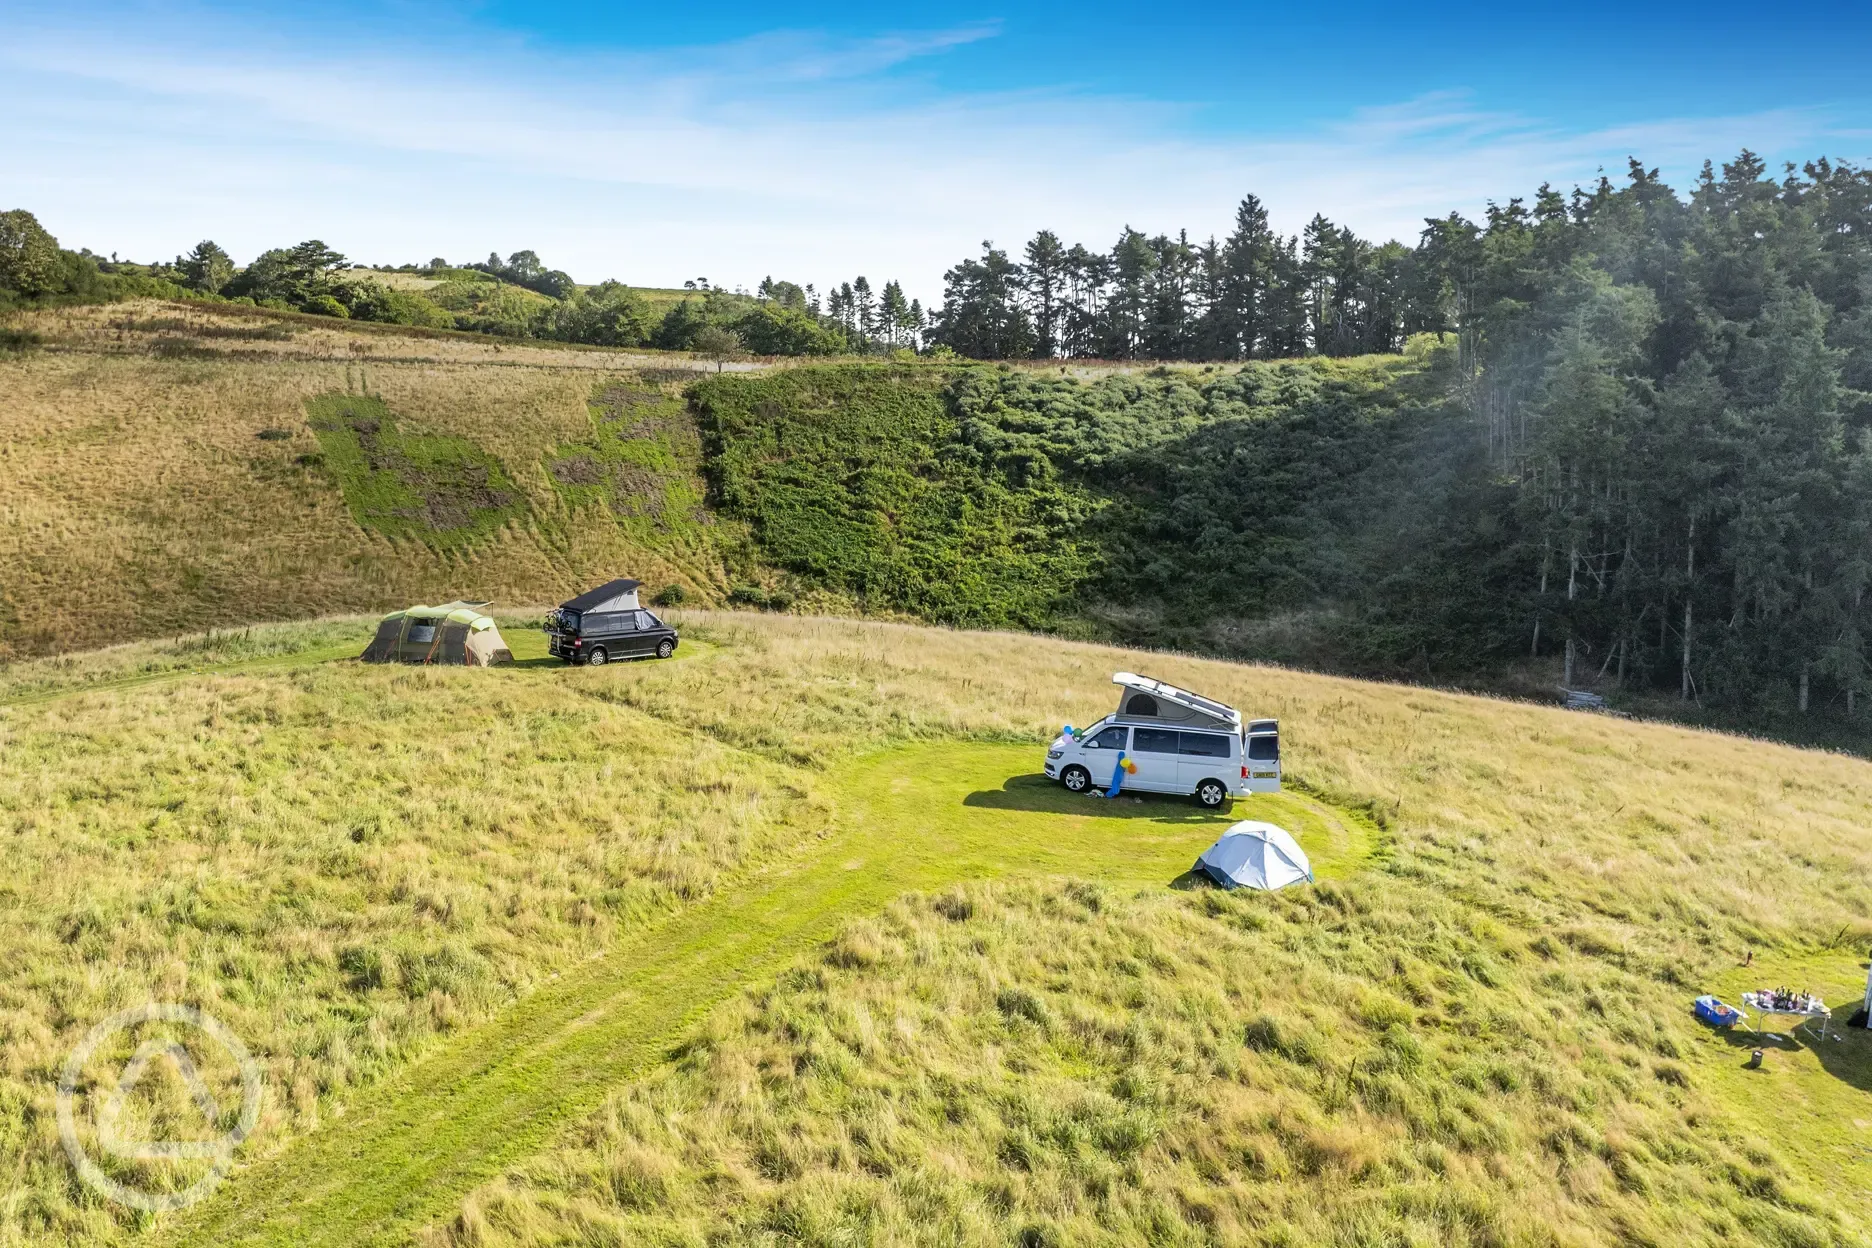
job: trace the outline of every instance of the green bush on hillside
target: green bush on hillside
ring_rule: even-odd
[[[749,311],[732,323],[732,329],[752,354],[770,356],[835,355],[844,353],[850,348],[843,334],[826,326],[804,311],[775,304],[764,304]]]
[[[375,282],[365,281],[350,285],[342,292],[349,314],[353,319],[430,328],[454,328],[455,317],[424,296],[410,292],[392,289]]]
[[[462,438],[403,433],[381,399],[339,392],[307,401],[308,418],[324,453],[324,463],[336,477],[350,511],[360,526],[391,537],[414,539],[439,549],[457,548],[488,536],[503,524],[526,513],[526,502],[497,459]]]
[[[350,318],[350,310],[333,295],[319,294],[307,298],[300,306],[300,310],[309,314],[340,318]]]
[[[590,400],[591,434],[587,440],[558,446],[543,466],[558,493],[573,509],[600,507],[625,529],[647,541],[693,535],[704,517],[703,500],[695,483],[700,453],[693,428],[680,399],[638,379],[628,378],[599,382]]]
[[[934,621],[959,625],[1038,628],[1050,624],[1096,571],[1095,555],[1076,535],[1095,504],[1089,495],[1062,482],[1043,458],[1003,454],[970,433],[949,409],[945,372],[885,365],[849,365],[707,379],[693,388],[708,456],[709,480],[723,508],[752,524],[764,558],[800,577],[875,610],[909,612]]]

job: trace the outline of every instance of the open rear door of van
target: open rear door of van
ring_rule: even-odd
[[[1277,793],[1281,791],[1281,769],[1278,720],[1253,720],[1243,730],[1243,767],[1246,787],[1249,792]]]

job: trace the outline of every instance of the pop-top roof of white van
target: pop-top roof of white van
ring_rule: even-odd
[[[1113,683],[1129,689],[1140,691],[1223,720],[1239,731],[1243,722],[1240,712],[1229,706],[1149,677],[1122,671],[1113,674]]]

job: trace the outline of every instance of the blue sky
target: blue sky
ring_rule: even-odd
[[[1872,158],[1872,5],[1584,4],[1545,7],[1028,4],[1015,8],[704,5],[339,3],[0,3],[0,207],[28,206],[68,245],[157,259],[213,236],[239,258],[315,235],[367,262],[463,260],[529,247],[581,279],[665,285],[700,276],[731,287],[772,275],[824,284],[861,273],[936,298],[943,269],[987,239],[1013,247],[1044,226],[1071,240],[1106,245],[1121,227],[1223,233],[1242,193],[1259,193],[1289,232],[1318,210],[1371,236],[1413,238],[1423,217],[1528,193],[1543,179],[1566,187],[1637,155],[1683,185],[1701,162],[1750,146],[1773,159]]]

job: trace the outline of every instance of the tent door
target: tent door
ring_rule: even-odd
[[[1261,729],[1257,726],[1244,734],[1244,765],[1246,772],[1246,789],[1252,793],[1276,793],[1281,791],[1281,767],[1278,728]]]

